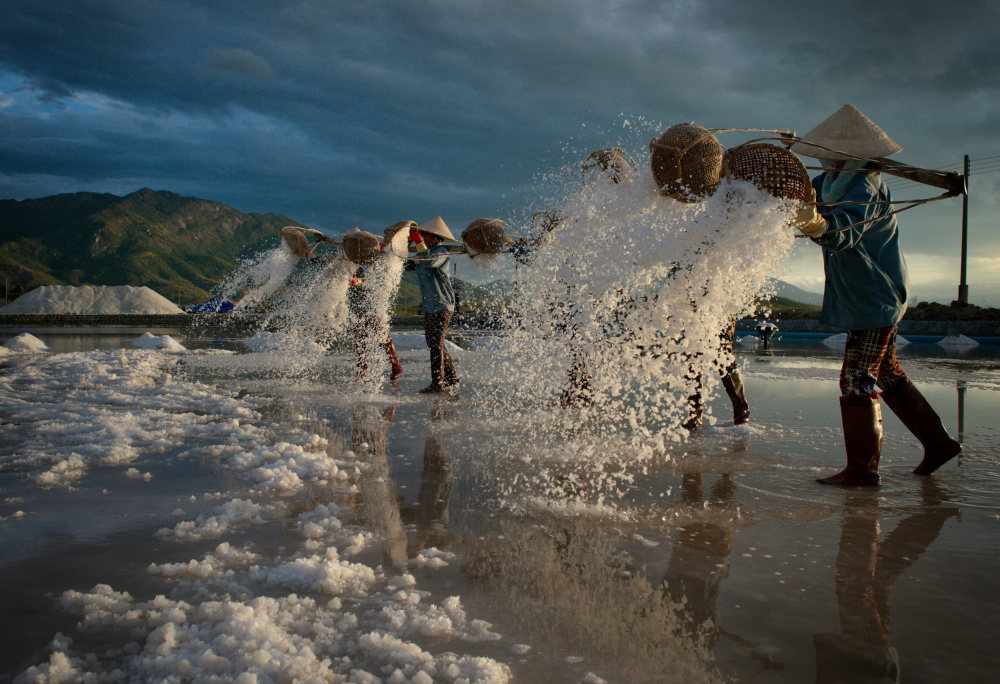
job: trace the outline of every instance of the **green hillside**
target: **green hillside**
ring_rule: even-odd
[[[123,198],[111,194],[75,193],[22,201],[0,200],[0,276],[29,290],[40,285],[120,285],[147,286],[184,305],[207,300],[210,289],[235,267],[239,257],[277,244],[281,227],[301,224],[278,214],[245,214],[223,204],[164,191],[142,189]]]

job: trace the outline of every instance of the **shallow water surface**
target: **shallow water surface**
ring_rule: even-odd
[[[120,362],[95,345],[72,366],[46,370],[44,356],[0,369],[11,399],[2,406],[0,542],[0,682],[33,667],[57,668],[49,654],[57,631],[74,640],[58,647],[77,673],[109,671],[144,661],[150,680],[192,671],[234,678],[241,673],[312,672],[303,647],[345,677],[362,670],[385,681],[421,681],[421,671],[441,681],[647,681],[878,682],[989,681],[1000,667],[1000,621],[990,599],[1000,593],[999,353],[995,348],[948,356],[917,344],[900,351],[901,362],[966,451],[930,478],[909,474],[921,457],[916,441],[886,408],[880,489],[824,488],[813,481],[844,466],[837,382],[839,351],[798,342],[766,352],[738,350],[752,413],[751,423],[735,428],[725,397],[713,399],[709,426],[649,456],[630,458],[627,444],[603,437],[599,419],[582,415],[557,433],[499,415],[478,389],[492,382],[473,351],[457,357],[463,385],[457,396],[425,397],[415,392],[427,382],[426,352],[404,352],[401,383],[367,395],[353,382],[350,358],[322,355],[292,379],[272,373],[277,360],[258,354],[139,354]],[[48,452],[70,454],[91,437],[115,458],[82,452],[86,465],[60,467]],[[61,442],[47,412],[59,415],[69,433],[105,413],[118,416]],[[48,448],[35,448],[25,429],[31,425]],[[66,402],[46,404],[45,391],[66,393]],[[255,644],[251,652],[225,640],[227,634]],[[263,615],[270,599],[282,602],[277,613]],[[301,656],[292,660],[282,638]]]

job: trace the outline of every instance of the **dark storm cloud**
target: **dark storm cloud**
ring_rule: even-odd
[[[692,120],[710,127],[789,128],[803,133],[848,101],[854,103],[904,146],[903,160],[926,166],[956,161],[973,149],[994,153],[1000,60],[998,8],[995,2],[793,2],[572,0],[560,2],[445,0],[349,3],[321,1],[7,0],[0,34],[0,196],[88,189],[151,186],[220,200],[247,211],[278,211],[321,228],[376,227],[406,216],[421,220],[440,213],[459,224],[481,215],[510,215],[534,196],[533,175],[584,156],[588,151],[621,142],[640,158],[657,126]],[[911,248],[930,250],[931,240],[915,229]]]

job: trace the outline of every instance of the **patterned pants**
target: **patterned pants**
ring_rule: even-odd
[[[901,368],[896,357],[896,341],[897,325],[869,330],[849,330],[840,377],[840,386],[842,395],[863,395],[870,396],[874,394],[876,385],[883,392],[908,385],[910,381]]]
[[[432,350],[443,346],[446,332],[452,316],[452,312],[445,312],[424,314],[424,321],[425,335],[427,346]]]

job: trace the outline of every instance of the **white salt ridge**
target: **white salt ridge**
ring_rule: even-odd
[[[126,464],[136,459],[142,451],[148,453],[206,440],[227,440],[231,448],[258,448],[259,429],[250,423],[243,425],[239,421],[257,417],[257,413],[218,387],[181,380],[170,374],[177,358],[146,350],[117,350],[44,356],[27,365],[7,368],[0,378],[0,419],[7,420],[5,462],[31,470],[30,479],[41,486],[65,485],[84,476],[90,467]]]
[[[174,528],[162,528],[155,535],[159,537],[171,537],[180,542],[196,541],[208,538],[215,538],[236,528],[249,524],[259,525],[265,522],[261,515],[264,509],[261,505],[248,500],[234,499],[217,508],[211,516],[200,515],[193,521],[183,521],[176,524]]]
[[[142,473],[136,468],[133,467],[126,470],[124,474],[126,478],[135,479],[140,479],[148,482],[153,478],[150,472]]]
[[[155,291],[147,287],[121,286],[52,286],[39,286],[0,309],[1,314],[67,314],[90,315],[125,314],[183,314],[183,310]]]
[[[42,353],[50,351],[48,346],[38,338],[28,333],[22,333],[4,343],[3,347],[11,352],[32,353]]]
[[[155,336],[152,333],[146,332],[140,338],[133,342],[132,347],[138,349],[157,350],[176,353],[187,351],[185,347],[170,336],[169,335]]]
[[[227,460],[227,466],[237,471],[246,473],[256,484],[255,490],[262,491],[290,492],[301,490],[309,481],[323,484],[346,479],[349,474],[341,472],[335,460],[320,448],[323,444],[313,443],[310,448],[286,442],[280,442],[272,446],[264,447],[247,452],[240,452],[230,455]]]
[[[456,596],[421,611],[417,605],[395,609],[391,599],[383,598],[360,605],[357,613],[341,612],[339,598],[324,606],[313,599],[292,594],[278,597],[260,596],[243,601],[228,596],[195,604],[159,596],[147,602],[136,602],[128,592],[118,592],[106,585],[98,585],[89,593],[70,591],[63,596],[64,607],[82,614],[84,628],[104,630],[113,629],[141,636],[145,648],[122,648],[102,656],[115,662],[117,681],[232,681],[241,684],[259,684],[292,681],[381,681],[383,673],[391,672],[386,682],[508,682],[511,675],[508,667],[486,658],[464,657],[449,652],[434,656],[401,637],[398,633],[455,632],[468,626],[460,603]],[[72,656],[72,641],[57,634],[49,662],[30,668],[17,679],[24,682],[104,681],[97,656]]]
[[[950,335],[937,342],[938,345],[943,347],[960,348],[970,348],[979,346],[978,342],[962,334],[955,335]]]
[[[273,682],[299,680],[506,682],[512,677],[508,667],[489,658],[427,653],[410,640],[430,637],[458,642],[499,640],[489,623],[468,618],[457,596],[432,603],[411,575],[387,576],[383,570],[345,560],[378,544],[381,538],[370,530],[344,527],[338,506],[319,504],[299,515],[300,545],[282,557],[262,558],[248,548],[235,548],[225,541],[200,559],[148,566],[150,576],[177,584],[181,596],[197,596],[196,601],[160,596],[142,603],[105,585],[63,595],[66,607],[81,614],[81,628],[120,633],[126,646],[91,654],[78,651],[69,639],[56,635],[49,660],[26,670],[17,681],[204,681]],[[256,490],[297,490],[310,482],[336,479],[355,486],[362,471],[320,435],[308,434],[276,440],[255,424],[261,417],[227,390],[173,376],[178,358],[159,351],[121,350],[47,356],[27,366],[8,368],[0,378],[0,418],[21,424],[21,430],[11,434],[14,455],[1,457],[34,471],[38,483],[80,480],[97,464],[121,462],[175,444],[190,444],[192,452],[213,455]],[[272,517],[271,508],[248,499],[235,498],[204,514],[162,530],[161,535],[181,541],[202,540],[229,534]],[[425,573],[455,555],[426,548],[420,556]],[[128,468],[127,477],[147,477],[136,468]],[[217,364],[233,357],[215,357]]]

